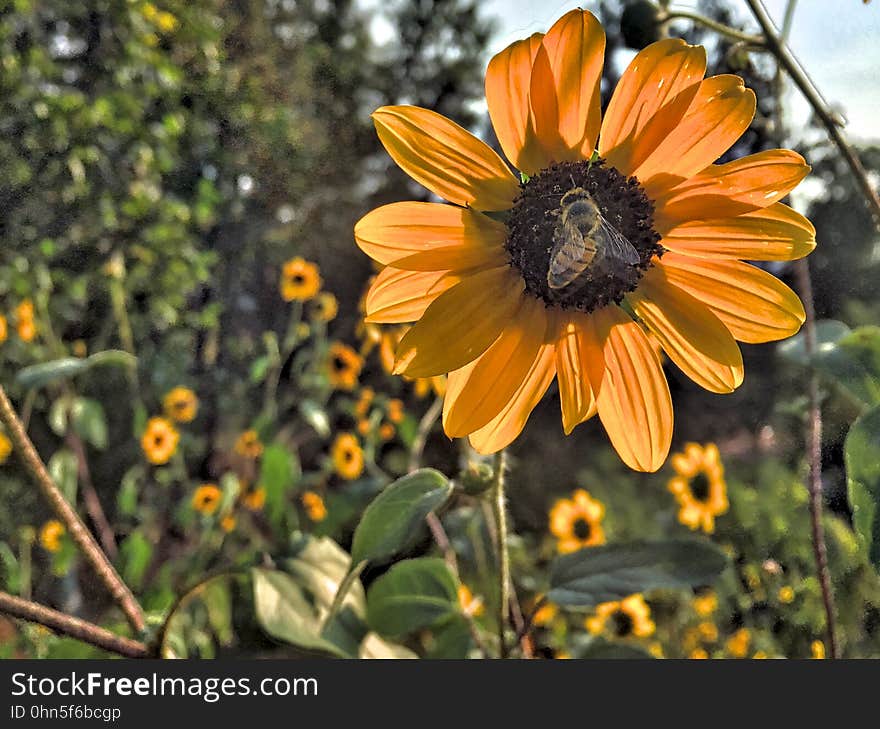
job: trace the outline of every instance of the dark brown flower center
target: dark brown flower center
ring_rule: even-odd
[[[616,610],[611,617],[611,628],[614,635],[618,637],[625,637],[632,633],[634,626],[634,622],[630,614],[622,610]]]
[[[527,291],[550,307],[569,308],[590,312],[614,302],[619,303],[627,292],[634,290],[655,254],[662,254],[663,248],[659,244],[660,237],[653,228],[653,206],[635,177],[627,178],[600,158],[593,161],[565,162],[554,164],[524,182],[507,220],[509,233],[506,246],[511,262],[522,274]],[[577,271],[576,280],[562,289],[551,287],[548,274],[560,238],[567,238],[572,224],[585,239],[588,249],[595,252],[588,264],[582,266],[583,258],[565,263],[572,272]],[[610,227],[626,240],[635,252],[636,261],[626,261],[602,241],[596,225],[581,221],[574,213],[579,212],[567,202],[575,198],[571,195],[563,205],[563,197],[572,190],[583,190],[604,221],[603,227]],[[557,254],[557,263],[563,259]]]
[[[592,528],[589,522],[583,518],[578,518],[572,525],[572,531],[575,537],[579,540],[584,541],[588,540],[592,532]]]
[[[701,502],[708,502],[710,495],[710,482],[705,473],[701,472],[693,477],[690,483],[690,489],[694,499]]]

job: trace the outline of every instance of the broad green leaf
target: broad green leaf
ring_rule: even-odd
[[[853,520],[855,529],[864,545],[873,564],[880,570],[880,512],[877,507],[880,502],[880,405],[867,412],[857,419],[848,432],[845,443],[845,459],[850,499],[853,509]]]
[[[432,511],[436,510],[447,501],[452,491],[452,485],[444,475],[432,469],[421,469],[398,480],[386,487],[366,509],[355,531],[352,548],[352,559],[355,564],[364,561],[380,562],[402,552],[417,539],[424,525],[424,519]]]
[[[58,436],[63,437],[67,431],[68,413],[68,402],[67,398],[61,397],[54,401],[50,407],[48,415],[48,422],[53,432]]]
[[[367,600],[367,621],[371,629],[385,636],[400,636],[460,615],[456,582],[445,561],[439,558],[420,558],[402,561],[394,565],[383,575],[375,580],[368,591]]]
[[[62,448],[55,452],[47,464],[47,468],[51,477],[69,503],[75,504],[78,484],[78,460],[74,453],[66,448]]]
[[[277,522],[288,507],[286,497],[289,491],[296,485],[301,475],[300,466],[297,457],[285,447],[279,444],[273,444],[266,447],[262,458],[259,485],[265,489],[266,499],[266,513],[273,522]]]
[[[107,447],[108,435],[107,423],[103,407],[96,400],[85,398],[75,398],[70,411],[70,419],[77,434],[96,449],[103,450]]]
[[[347,575],[351,562],[349,555],[334,541],[327,537],[317,538],[299,535],[294,542],[293,547],[295,555],[280,562],[281,566],[309,591],[313,594],[316,603],[321,609],[328,610],[333,601],[339,585]],[[360,581],[356,581],[349,590],[343,605],[348,606],[361,618],[365,613],[365,595]]]
[[[870,406],[880,404],[880,327],[864,326],[856,329],[840,338],[834,346],[820,349],[814,359],[815,368],[826,378],[834,381],[862,403]]]
[[[638,542],[585,548],[573,553],[557,557],[550,566],[550,589],[547,595],[548,600],[559,605],[588,608],[605,602],[618,600],[633,594],[657,588],[683,588],[710,584],[716,579],[727,564],[727,558],[719,548],[705,540],[690,538],[651,542]]]
[[[134,515],[137,511],[139,494],[144,474],[144,465],[138,464],[128,470],[122,477],[117,495],[117,507],[121,514],[128,516]]]
[[[469,627],[464,619],[453,619],[433,629],[433,639],[427,659],[466,659],[472,648],[473,640]]]
[[[266,633],[277,639],[308,650],[324,652],[341,657],[346,657],[346,653],[329,640],[322,636],[320,618],[306,592],[291,575],[281,571],[262,568],[252,568],[253,592],[257,620]]]
[[[370,632],[365,637],[360,647],[359,658],[364,659],[415,659],[419,657],[412,651],[404,646],[386,641],[374,632]]]
[[[137,530],[129,535],[120,546],[120,552],[122,560],[122,576],[126,583],[135,589],[139,589],[146,570],[150,563],[153,553],[153,545],[141,531]]]

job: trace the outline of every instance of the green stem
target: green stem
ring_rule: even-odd
[[[367,565],[367,560],[362,560],[348,572],[343,580],[340,584],[323,624],[324,628],[328,627],[336,616],[341,608],[348,592]]]
[[[763,37],[752,35],[731,27],[695,12],[683,10],[673,10],[661,14],[658,19],[658,23],[666,23],[670,21],[678,19],[689,20],[721,34],[733,40],[747,43],[751,45],[759,46],[763,45]]]
[[[507,544],[507,522],[505,504],[504,485],[505,453],[502,449],[495,456],[494,467],[495,471],[491,492],[491,499],[494,519],[496,526],[496,544],[497,556],[499,596],[497,620],[498,624],[499,656],[502,660],[508,658],[509,652],[505,635],[509,611],[510,565]]]

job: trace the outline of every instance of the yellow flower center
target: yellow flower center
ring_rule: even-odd
[[[598,158],[592,161],[565,162],[552,165],[524,182],[506,221],[509,231],[506,247],[512,264],[522,273],[527,291],[550,307],[569,308],[590,312],[614,302],[619,303],[627,292],[634,290],[655,254],[661,254],[660,237],[653,229],[653,205],[636,179],[627,177]],[[560,286],[560,268],[564,284]],[[624,243],[608,242],[613,238]]]

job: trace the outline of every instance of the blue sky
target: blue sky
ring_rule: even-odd
[[[880,138],[880,0],[867,5],[860,0],[799,0],[790,37],[790,46],[828,102],[847,119],[846,132],[853,140]],[[538,3],[533,0],[485,0],[485,14],[498,18],[499,30],[490,50],[496,52],[514,40],[548,28],[557,17],[575,7],[593,8],[597,2],[554,0]],[[808,116],[808,107],[793,90],[789,95],[791,120],[804,119]],[[780,21],[786,0],[764,0],[773,19]],[[733,0],[743,18],[751,17],[746,4],[741,0]],[[673,8],[694,8],[696,1],[672,2]]]

